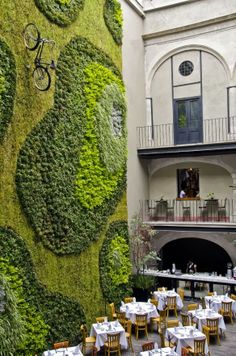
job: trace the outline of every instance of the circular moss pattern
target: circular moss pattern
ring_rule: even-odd
[[[14,58],[11,52],[6,43],[0,40],[0,143],[2,142],[6,132],[8,126],[12,117],[14,101],[15,94],[16,78],[16,74],[15,63]]]
[[[118,45],[122,45],[122,30],[123,20],[121,6],[118,0],[106,0],[104,6],[104,18],[106,25],[110,32],[114,40]]]
[[[30,254],[25,243],[15,232],[8,228],[0,227],[0,247],[1,255],[7,262],[0,260],[0,275],[7,276],[11,295],[14,295],[17,311],[23,322],[23,328],[26,330],[20,341],[17,337],[17,347],[15,342],[14,344],[17,350],[13,355],[28,356],[34,356],[36,351],[42,352],[47,348],[51,348],[53,343],[59,340],[69,339],[70,344],[78,344],[80,340],[78,332],[81,324],[85,322],[85,316],[82,308],[79,303],[58,293],[51,293],[43,286],[37,280]]]
[[[85,39],[77,36],[63,49],[58,62],[54,107],[30,134],[22,148],[18,159],[16,179],[17,189],[21,203],[37,235],[48,248],[59,254],[79,253],[87,248],[92,242],[98,238],[109,217],[115,209],[126,186],[126,142],[124,88],[120,73],[108,56]],[[113,106],[117,107],[122,113],[122,128],[120,137],[113,137],[110,128],[110,121],[111,111]],[[103,152],[115,143],[119,148],[112,148],[110,153],[114,157],[109,157]],[[101,138],[99,130],[103,129],[109,133],[107,137],[104,133]],[[111,99],[113,93],[117,93],[117,99]],[[107,112],[106,116],[100,117],[102,112]]]
[[[116,221],[111,224],[108,229],[106,235],[100,254],[100,273],[101,285],[103,292],[105,298],[110,302],[114,302],[118,305],[122,299],[126,296],[131,294],[131,290],[129,287],[132,268],[129,256],[129,242],[128,227],[126,222],[122,221]]]
[[[40,11],[52,22],[55,23],[60,26],[67,26],[76,20],[77,17],[79,13],[83,8],[84,4],[84,0],[35,0],[35,2]]]

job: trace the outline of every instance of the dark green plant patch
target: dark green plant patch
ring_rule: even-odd
[[[84,0],[35,0],[35,2],[40,11],[52,22],[55,23],[60,26],[67,26],[76,20],[77,17],[79,13],[83,8],[84,4]]]
[[[104,6],[104,18],[106,25],[110,32],[114,40],[118,45],[122,45],[122,30],[123,20],[121,6],[118,0],[106,0]]]
[[[29,135],[19,154],[17,166],[16,181],[18,194],[22,205],[36,233],[37,238],[43,239],[43,244],[58,254],[80,253],[98,238],[109,217],[114,211],[126,186],[126,153],[125,104],[122,98],[124,90],[120,73],[108,56],[85,39],[77,36],[65,47],[60,56],[58,64],[54,107]],[[113,107],[110,95],[106,105],[105,94],[111,86],[115,86],[116,90],[120,92],[120,99],[114,99],[114,107],[122,113],[120,136],[115,139],[120,141],[120,153],[119,164],[114,159],[114,169],[111,160],[107,160],[102,149],[102,142],[99,138],[99,127],[107,127],[107,123],[102,122],[102,117],[98,125],[99,110],[107,105],[109,109]],[[96,74],[100,75],[100,81],[95,80],[89,71],[93,66],[97,67]],[[111,114],[104,116],[103,120],[110,120]],[[107,139],[112,142],[112,133]]]
[[[79,303],[68,298],[58,293],[51,293],[43,286],[37,280],[31,258],[24,241],[10,229],[0,227],[0,256],[8,261],[12,271],[12,276],[10,286],[11,292],[18,291],[16,294],[16,300],[22,294],[24,301],[27,305],[25,322],[28,326],[26,330],[27,337],[23,338],[22,342],[18,346],[17,355],[35,355],[35,351],[44,351],[42,350],[36,350],[32,351],[30,345],[39,345],[42,341],[41,335],[45,335],[45,326],[49,329],[47,336],[45,347],[52,347],[53,343],[59,340],[63,340],[68,339],[71,344],[78,344],[80,340],[79,330],[81,323],[85,323],[85,315]],[[15,275],[13,269],[17,267],[17,278],[13,276]]]
[[[11,52],[6,43],[0,40],[0,143],[2,142],[6,132],[7,128],[12,117],[15,93],[16,79],[16,74],[15,63],[14,58]]]
[[[107,231],[104,242],[102,248],[100,252],[100,271],[101,285],[104,296],[108,302],[113,302],[118,306],[120,302],[125,296],[131,295],[132,291],[130,287],[131,267],[129,256],[129,239],[127,222],[121,221],[117,221],[112,223],[111,224]]]

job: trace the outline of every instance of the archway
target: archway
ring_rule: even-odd
[[[204,239],[190,238],[181,238],[169,242],[163,246],[160,252],[162,256],[162,269],[171,269],[172,263],[176,263],[176,268],[181,270],[182,272],[186,272],[186,266],[189,259],[196,263],[198,272],[211,272],[215,271],[219,274],[225,275],[227,268],[227,263],[232,262],[231,258],[225,250],[217,244],[213,242]]]

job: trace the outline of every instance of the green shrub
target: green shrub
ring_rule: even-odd
[[[77,17],[79,13],[83,8],[84,4],[84,0],[35,0],[35,2],[40,11],[52,22],[60,26],[67,26],[76,20]]]
[[[107,0],[105,1],[104,10],[104,19],[107,26],[114,40],[118,45],[122,44],[122,28],[123,22],[121,6],[118,0]]]

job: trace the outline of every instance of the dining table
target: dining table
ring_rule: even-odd
[[[215,319],[219,319],[219,332],[220,330],[225,331],[226,329],[226,328],[223,316],[215,311],[211,309],[207,308],[208,309],[200,309],[192,310],[188,311],[188,313],[192,319],[197,325],[199,330],[202,331],[202,325],[206,325],[207,321],[205,320],[208,318]]]
[[[178,354],[173,350],[175,349],[168,347],[164,347],[166,348],[158,348],[147,351],[144,351],[140,353],[140,356],[172,356],[178,356]]]
[[[119,322],[117,319],[116,321],[97,323],[92,324],[92,326],[90,332],[90,336],[95,336],[96,338],[95,346],[96,346],[98,351],[102,348],[107,340],[107,334],[116,333],[120,333],[120,342],[121,348],[126,349],[127,349],[128,345],[125,333],[125,330]]]
[[[207,307],[212,309],[217,312],[222,308],[222,301],[225,302],[232,302],[232,311],[235,315],[236,311],[236,301],[232,299],[226,295],[214,295],[212,296],[205,296],[205,300],[206,304]]]
[[[164,310],[165,307],[167,302],[167,296],[174,297],[172,296],[176,296],[176,299],[177,309],[180,310],[183,308],[183,303],[181,298],[179,294],[174,290],[162,290],[158,291],[154,291],[153,294],[154,297],[158,302],[157,310]]]
[[[177,344],[175,352],[177,353],[177,355],[181,356],[182,348],[185,347],[189,347],[194,348],[194,340],[206,339],[205,335],[199,330],[192,326],[184,326],[186,327],[180,326],[182,327],[167,328],[166,331],[166,338],[172,342],[176,343]],[[208,347],[207,340],[206,340],[205,345],[205,355],[208,355]]]
[[[61,348],[52,350],[48,350],[43,352],[42,356],[55,356],[53,355],[60,356],[83,356],[83,355],[80,349],[80,348],[79,344],[78,346],[69,347],[65,348]]]
[[[149,322],[151,317],[158,317],[159,315],[156,306],[150,302],[132,302],[130,303],[122,304],[120,308],[120,309],[121,312],[125,312],[126,318],[132,320],[130,321],[134,324],[136,320],[136,314],[141,314],[139,315],[146,314],[147,314],[147,321]]]

